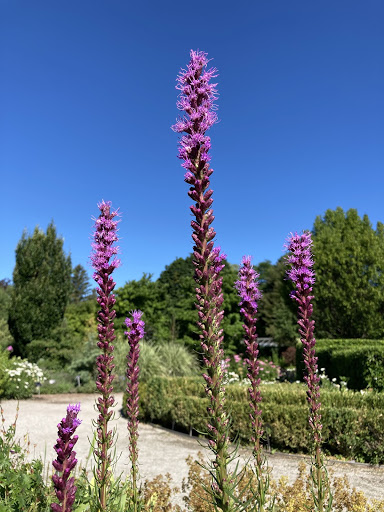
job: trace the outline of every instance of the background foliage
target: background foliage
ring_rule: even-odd
[[[384,405],[384,394],[371,392],[363,394],[356,392],[321,389],[324,447],[325,453],[365,462],[384,463],[384,418],[381,412]],[[172,426],[187,431],[204,432],[206,424],[206,409],[208,404],[201,378],[163,378],[157,377],[141,385],[140,394],[141,399],[140,412],[144,420],[156,422],[168,427]],[[306,399],[306,386],[298,384],[264,384],[261,388],[265,446],[285,451],[310,453],[311,441],[308,429],[308,407]],[[251,435],[249,421],[249,403],[247,386],[234,384],[226,387],[226,396],[232,419],[232,437],[238,436],[242,443],[248,444]]]
[[[52,222],[45,232],[36,227],[32,236],[28,236],[25,231],[16,249],[16,263],[13,275],[12,301],[9,311],[9,328],[15,342],[13,347],[15,352],[20,355],[25,355],[27,346],[32,340],[41,339],[48,339],[52,332],[62,321],[68,301],[70,292],[71,258],[63,253],[63,240],[57,237],[56,230]]]

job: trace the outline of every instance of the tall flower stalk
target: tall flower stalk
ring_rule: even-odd
[[[111,458],[109,451],[113,444],[113,430],[108,430],[108,423],[113,414],[112,407],[115,401],[112,395],[114,374],[113,353],[114,348],[113,343],[116,337],[114,333],[114,324],[115,312],[113,308],[115,301],[115,297],[112,292],[116,285],[111,276],[112,272],[119,266],[120,262],[116,257],[119,248],[114,245],[118,240],[117,231],[117,222],[116,217],[119,212],[111,210],[111,203],[102,201],[98,206],[100,213],[95,223],[94,241],[92,245],[93,252],[91,258],[94,271],[93,277],[98,285],[97,292],[98,296],[97,300],[100,307],[98,314],[98,346],[102,353],[96,359],[98,373],[96,383],[97,388],[101,396],[97,400],[96,404],[99,414],[96,422],[97,448],[94,453],[97,466],[95,477],[99,493],[98,497],[100,509],[106,511],[108,489],[111,476]]]
[[[140,311],[132,311],[132,318],[126,318],[125,323],[128,330],[124,333],[127,336],[130,349],[127,358],[127,386],[126,390],[127,394],[127,400],[126,404],[127,408],[128,424],[128,428],[130,443],[129,447],[131,464],[132,504],[132,511],[137,512],[140,508],[140,503],[137,483],[138,477],[138,448],[137,444],[138,438],[139,391],[139,375],[140,371],[138,362],[140,353],[139,342],[144,336],[145,323],[141,318],[143,313]]]
[[[315,343],[314,330],[315,322],[311,318],[313,311],[313,285],[315,281],[315,273],[313,269],[312,240],[310,232],[305,232],[301,235],[291,233],[285,245],[289,252],[286,262],[291,266],[287,273],[288,278],[294,283],[296,289],[291,292],[291,296],[298,304],[298,321],[300,338],[303,345],[303,354],[306,371],[304,378],[308,388],[307,399],[309,406],[309,423],[313,436],[313,458],[311,472],[313,486],[312,491],[316,512],[322,512],[331,510],[332,500],[327,472],[325,466],[321,447],[322,443],[322,433],[320,391],[320,379],[318,372],[317,358],[315,354]]]
[[[201,346],[205,365],[204,377],[206,384],[205,390],[211,402],[208,408],[209,422],[207,426],[209,431],[209,446],[215,456],[211,472],[213,479],[211,493],[213,504],[224,512],[231,510],[233,501],[231,497],[235,484],[228,474],[228,442],[229,419],[225,409],[225,391],[223,383],[223,374],[220,363],[223,358],[223,331],[220,325],[223,318],[223,307],[222,280],[220,273],[224,266],[225,255],[220,254],[220,248],[214,246],[215,231],[211,225],[214,219],[213,212],[211,208],[213,191],[209,188],[212,171],[209,165],[210,159],[209,150],[211,146],[210,139],[205,133],[217,120],[214,102],[217,97],[216,84],[211,83],[217,72],[215,68],[207,69],[208,60],[205,52],[191,51],[189,66],[178,75],[176,87],[180,92],[177,108],[185,113],[172,128],[176,132],[183,134],[179,143],[179,158],[183,161],[182,166],[186,169],[185,180],[190,186],[188,195],[196,203],[190,207],[195,219],[191,223],[193,231],[193,261],[195,268],[196,294]]]
[[[52,478],[57,498],[60,503],[55,503],[51,504],[51,509],[55,512],[71,512],[74,503],[77,488],[74,484],[74,477],[69,477],[71,472],[77,464],[76,453],[73,448],[77,441],[79,436],[73,434],[81,423],[77,416],[80,410],[80,404],[68,405],[66,417],[62,419],[58,426],[58,438],[54,448],[57,454],[57,458],[52,463],[56,471]]]
[[[235,284],[236,289],[240,298],[240,312],[244,319],[243,327],[245,334],[244,340],[246,347],[247,358],[246,361],[248,372],[247,376],[250,382],[250,386],[248,389],[250,401],[249,403],[251,411],[250,415],[252,430],[253,455],[255,460],[255,471],[258,484],[258,494],[257,498],[258,504],[258,512],[264,512],[266,501],[266,494],[269,484],[268,472],[264,472],[264,458],[262,452],[261,440],[263,433],[261,402],[260,384],[261,380],[259,376],[260,367],[258,357],[259,353],[256,328],[257,320],[258,301],[261,299],[262,295],[260,291],[258,282],[259,274],[253,269],[250,256],[244,256],[238,274],[238,279]]]

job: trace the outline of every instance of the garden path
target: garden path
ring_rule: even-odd
[[[79,415],[83,422],[77,430],[79,438],[75,448],[78,460],[85,466],[90,450],[89,440],[92,435],[92,420],[97,417],[94,409],[95,395],[87,394],[70,394],[66,395],[43,395],[19,401],[19,415],[17,423],[16,437],[24,441],[26,435],[29,434],[30,458],[41,456],[47,463],[55,458],[54,446],[57,436],[57,425],[66,412],[67,404],[82,403]],[[190,454],[195,458],[202,449],[197,438],[178,433],[148,424],[141,424],[139,431],[139,450],[140,472],[143,479],[151,479],[160,474],[170,473],[175,486],[180,488],[183,478],[187,477],[188,467],[185,461]],[[362,491],[370,498],[384,498],[384,466],[378,466],[349,462],[348,463],[331,460],[328,465],[334,472],[335,476],[342,476],[346,474],[352,487]],[[120,414],[122,399],[122,393],[117,394],[116,420],[112,423],[117,429],[119,435],[116,447],[118,453],[123,453],[117,463],[116,473],[129,471],[128,448],[128,439],[126,421]],[[308,457],[276,453],[267,456],[274,478],[287,475],[291,483],[297,475],[297,468],[301,460],[308,460]],[[14,420],[17,404],[16,400],[2,401],[6,427]],[[182,497],[181,492],[176,501],[182,506]],[[91,468],[92,456],[87,467]],[[241,454],[246,455],[245,451]]]

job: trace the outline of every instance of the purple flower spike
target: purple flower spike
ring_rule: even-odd
[[[220,273],[224,267],[225,254],[220,254],[220,247],[214,248],[215,231],[211,225],[214,219],[212,207],[212,197],[213,191],[209,188],[212,171],[209,166],[211,141],[206,132],[217,120],[214,102],[217,97],[216,85],[209,82],[218,75],[215,68],[207,70],[207,53],[191,51],[189,66],[178,75],[176,88],[180,91],[177,107],[185,113],[172,128],[177,132],[183,134],[179,142],[179,156],[186,171],[184,179],[190,186],[188,195],[195,203],[190,208],[195,219],[191,223],[193,231],[192,237],[194,242],[193,252],[195,272],[197,308],[199,318],[200,338],[206,370],[203,376],[206,383],[205,389],[211,403],[208,408],[209,422],[207,426],[209,431],[209,445],[215,457],[213,464],[214,470],[212,474],[212,496],[215,507],[227,511],[229,506],[231,478],[228,474],[229,417],[225,409],[225,391],[223,383],[223,373],[220,363],[224,358],[223,351],[223,331],[220,326],[224,315],[223,307],[222,280]]]
[[[93,277],[99,286],[97,290],[98,296],[97,300],[100,307],[98,314],[98,346],[102,352],[96,359],[98,375],[96,382],[96,386],[101,395],[98,399],[96,404],[99,414],[97,421],[97,448],[94,453],[98,464],[95,476],[99,491],[100,504],[105,510],[107,499],[107,490],[111,475],[110,470],[111,458],[108,452],[113,443],[113,430],[108,431],[108,423],[113,414],[110,409],[115,401],[112,395],[113,389],[112,383],[114,378],[113,371],[114,367],[112,354],[114,349],[113,342],[116,337],[114,333],[114,324],[115,312],[113,308],[115,301],[113,291],[115,284],[111,276],[112,272],[119,266],[120,262],[116,257],[119,248],[113,245],[118,241],[117,230],[118,221],[114,219],[118,216],[118,211],[111,211],[111,203],[102,201],[98,206],[101,215],[95,220],[94,242],[92,246],[93,252],[91,256],[92,265],[95,271]]]
[[[53,461],[53,465],[56,471],[52,478],[55,489],[56,495],[60,503],[55,503],[51,504],[51,509],[55,512],[71,512],[74,501],[77,488],[74,484],[74,477],[69,478],[70,473],[77,464],[76,453],[73,448],[79,438],[74,433],[81,422],[77,417],[80,410],[80,404],[75,405],[68,405],[67,410],[67,414],[58,425],[58,438],[54,448],[57,454],[57,458]]]
[[[315,354],[315,343],[314,330],[315,322],[311,318],[313,311],[313,285],[315,281],[315,274],[313,270],[312,245],[311,232],[305,232],[301,235],[291,233],[285,245],[289,252],[287,259],[290,268],[287,272],[287,276],[295,284],[295,290],[291,292],[291,296],[298,304],[298,321],[300,338],[303,345],[303,354],[306,371],[304,378],[308,388],[307,399],[309,406],[309,424],[313,433],[315,458],[311,469],[312,481],[315,488],[313,492],[317,511],[329,510],[326,506],[326,494],[328,490],[329,508],[332,501],[327,473],[324,465],[321,448],[322,440],[322,427],[320,409],[321,405],[320,398],[320,378],[318,374],[317,358]]]
[[[314,434],[316,446],[320,448],[321,442],[321,434],[322,428],[320,410],[320,390],[319,386],[320,380],[318,373],[317,358],[315,354],[314,320],[310,319],[313,312],[313,307],[311,302],[314,297],[312,293],[312,286],[315,281],[315,274],[313,270],[313,262],[311,248],[312,244],[311,233],[306,232],[301,235],[291,233],[286,244],[287,249],[290,253],[287,258],[287,263],[292,266],[287,272],[287,276],[294,284],[296,289],[291,292],[291,297],[298,303],[299,307],[298,311],[299,317],[298,323],[299,327],[299,332],[303,346],[303,351],[304,361],[307,374],[303,377],[308,387],[308,395],[307,397],[311,413],[309,421]]]
[[[181,138],[179,150],[179,158],[185,161],[182,164],[186,170],[195,174],[195,161],[198,152],[201,162],[208,167],[210,159],[208,152],[210,148],[210,138],[204,134],[217,120],[216,108],[214,102],[217,98],[216,84],[210,84],[211,79],[217,76],[217,70],[214,68],[207,70],[206,67],[208,63],[207,54],[203,52],[195,51],[191,50],[191,59],[186,71],[182,69],[177,79],[178,83],[176,87],[180,92],[179,100],[177,104],[178,109],[185,112],[184,116],[179,118],[175,125],[171,128],[176,132],[186,134]],[[190,173],[187,172],[185,178],[188,183]]]
[[[243,326],[245,333],[245,337],[244,341],[246,346],[247,356],[246,363],[248,368],[248,372],[247,376],[250,382],[250,386],[249,390],[251,414],[250,413],[253,434],[251,439],[254,445],[253,452],[258,470],[261,472],[262,464],[262,454],[260,441],[263,433],[261,415],[261,410],[259,405],[261,401],[259,370],[260,372],[258,357],[259,352],[258,347],[256,330],[258,303],[261,297],[261,293],[258,287],[258,282],[259,274],[253,269],[250,256],[244,256],[242,259],[242,265],[239,270],[238,274],[239,278],[235,283],[235,287],[238,292],[240,299],[240,311],[244,318],[244,322]]]
[[[129,447],[132,470],[132,479],[133,499],[135,504],[138,503],[138,491],[137,487],[138,471],[138,450],[137,446],[138,436],[139,395],[139,374],[140,370],[138,365],[140,350],[139,345],[139,341],[143,338],[144,334],[145,323],[141,318],[143,313],[140,310],[131,312],[132,318],[126,318],[125,323],[128,329],[125,334],[128,338],[130,350],[127,356],[127,370],[126,374],[127,378],[127,402],[128,428],[130,443]]]

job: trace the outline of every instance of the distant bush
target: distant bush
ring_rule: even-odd
[[[384,408],[384,394],[371,392],[362,394],[351,391],[323,390],[321,395],[324,442],[324,448],[327,453],[361,461],[377,463],[384,463],[384,416],[381,412]],[[206,428],[208,400],[205,395],[202,378],[154,378],[140,386],[140,413],[143,420],[157,422],[168,427],[173,426],[188,432],[192,429],[203,433]],[[308,431],[308,415],[305,386],[298,384],[267,384],[262,386],[262,406],[265,429],[265,442],[275,449],[306,453],[310,452],[311,442]],[[232,419],[232,437],[238,436],[243,443],[248,443],[251,435],[249,423],[249,410],[247,388],[239,385],[229,385],[226,390],[228,404]]]
[[[330,379],[347,379],[347,384],[349,389],[360,390],[367,388],[372,388],[378,391],[384,391],[384,340],[354,339],[321,339],[316,341],[316,355],[318,358],[318,368],[324,368]],[[297,372],[298,378],[302,379],[304,370],[303,355],[303,349],[301,343],[297,346],[296,361]]]
[[[31,397],[36,388],[37,383],[42,384],[46,378],[42,370],[37,365],[19,357],[5,361],[2,360],[0,371],[0,382],[2,390],[0,388],[0,396],[9,399],[23,399]]]
[[[164,377],[190,377],[198,374],[199,368],[197,357],[189,348],[177,342],[167,342],[156,344],[140,341],[140,381],[145,382],[155,376]],[[115,358],[114,362],[116,366],[116,374],[120,376],[124,376],[126,371],[126,359],[129,349],[127,340],[119,337],[116,341],[114,353]]]

